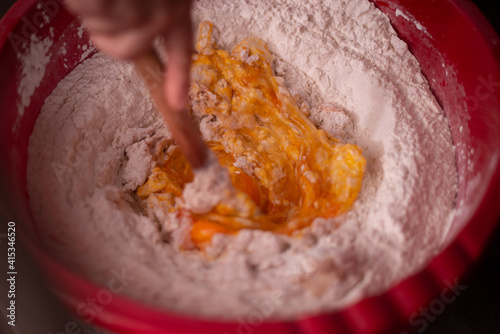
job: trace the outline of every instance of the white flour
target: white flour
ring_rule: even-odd
[[[205,213],[209,211],[224,199],[228,199],[233,193],[234,188],[232,187],[230,176],[227,170],[219,164],[216,156],[210,152],[204,165],[199,168],[194,170],[194,178],[193,182],[187,184],[184,189],[182,196],[185,200],[184,206],[192,212],[197,213]]]
[[[194,251],[179,251],[178,246],[189,237],[189,226],[180,219],[158,210],[159,222],[138,214],[131,191],[144,182],[155,164],[154,153],[162,139],[169,135],[156,113],[145,89],[130,65],[116,63],[99,54],[86,61],[65,78],[47,99],[30,140],[27,178],[31,204],[44,243],[49,251],[81,274],[103,284],[107,284],[112,269],[126,268],[134,277],[124,293],[145,302],[179,312],[208,317],[235,319],[258,313],[267,318],[283,318],[341,308],[369,295],[380,293],[420,268],[440,250],[454,208],[456,176],[454,149],[444,114],[429,89],[416,60],[397,36],[386,17],[367,0],[336,1],[279,1],[267,2],[220,0],[194,2],[195,23],[210,19],[216,28],[216,41],[227,50],[249,35],[255,35],[265,40],[276,57],[275,68],[278,75],[284,78],[286,86],[312,108],[312,121],[341,139],[360,145],[368,164],[362,189],[352,211],[333,220],[318,219],[298,237],[289,237],[256,230],[242,230],[237,236],[215,235],[206,257]],[[330,112],[341,106],[347,115]]]
[[[40,84],[45,74],[46,67],[49,62],[51,55],[49,51],[53,43],[52,38],[48,37],[40,41],[34,34],[31,38],[29,45],[24,46],[30,51],[22,54],[18,49],[17,57],[21,59],[22,63],[22,71],[20,77],[20,81],[18,85],[18,94],[21,98],[18,102],[18,117],[14,126],[13,131],[17,128],[18,123],[24,114],[25,108],[29,107],[31,100],[33,94]]]

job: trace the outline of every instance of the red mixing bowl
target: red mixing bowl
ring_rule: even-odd
[[[247,333],[297,334],[302,333],[379,333],[418,328],[419,307],[438,308],[452,288],[478,258],[494,229],[500,208],[500,40],[486,20],[469,0],[397,0],[391,1],[373,0],[375,4],[388,16],[396,30],[419,61],[432,89],[447,115],[456,149],[456,157],[459,176],[459,189],[457,199],[457,214],[448,237],[447,247],[420,272],[404,280],[382,295],[367,298],[341,311],[282,322],[261,322],[253,316],[231,323],[213,322],[186,316],[179,316],[118,295],[95,316],[94,324],[118,333],[148,334],[159,333]],[[79,30],[80,24],[62,7],[63,0],[21,0],[16,3],[0,22],[0,94],[1,100],[0,123],[0,171],[1,197],[8,214],[22,224],[24,240],[48,275],[53,290],[68,307],[76,313],[77,306],[89,297],[95,297],[103,288],[83,279],[46,255],[38,241],[35,224],[30,214],[26,184],[26,170],[28,141],[43,102],[62,78],[81,62],[84,51],[79,47],[88,37]],[[52,35],[51,57],[40,85],[36,89],[22,115],[18,113],[19,96],[17,87],[20,81],[22,64],[20,55],[25,53],[22,44],[30,39],[31,33],[42,39]],[[65,42],[67,54],[58,53]]]

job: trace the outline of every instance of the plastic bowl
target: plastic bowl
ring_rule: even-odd
[[[260,322],[257,314],[233,323],[219,323],[183,316],[178,316],[117,295],[94,318],[94,324],[118,333],[193,333],[201,330],[205,333],[271,333],[275,334],[322,333],[373,333],[392,332],[406,328],[418,329],[420,306],[437,310],[443,302],[447,292],[479,257],[495,227],[500,208],[498,200],[500,196],[500,41],[490,25],[470,1],[462,0],[421,1],[404,0],[386,1],[374,0],[375,4],[388,16],[401,38],[405,40],[420,63],[433,91],[447,114],[456,150],[457,167],[459,174],[459,190],[457,198],[457,214],[448,237],[448,246],[421,271],[404,280],[382,295],[366,298],[342,311],[285,322]],[[46,270],[53,290],[68,307],[76,313],[77,306],[87,298],[96,296],[102,288],[79,277],[46,255],[38,242],[35,224],[30,215],[26,185],[26,168],[28,140],[43,102],[60,80],[82,61],[84,51],[77,47],[88,37],[79,30],[80,25],[62,6],[63,0],[26,0],[17,2],[0,23],[0,93],[2,104],[0,116],[1,196],[8,214],[22,224],[24,239],[39,262]],[[20,81],[23,51],[22,42],[29,40],[31,33],[41,39],[52,35],[54,42],[50,50],[51,57],[42,80],[21,115],[17,109],[21,100],[17,87]],[[64,42],[67,52],[63,55],[58,53]]]

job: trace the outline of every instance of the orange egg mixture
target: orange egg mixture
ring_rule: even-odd
[[[191,112],[196,119],[207,118],[212,124],[212,140],[206,142],[217,157],[221,165],[227,168],[236,191],[237,206],[221,202],[209,212],[201,214],[190,212],[183,208],[181,198],[185,184],[193,181],[193,172],[177,146],[171,142],[167,143],[146,183],[138,188],[136,193],[145,205],[165,205],[168,211],[190,217],[192,224],[191,236],[194,243],[201,249],[209,243],[215,233],[233,234],[244,228],[259,229],[289,234],[309,226],[316,217],[330,218],[344,213],[350,209],[361,188],[366,162],[357,146],[340,142],[324,131],[316,128],[307,118],[308,110],[298,107],[297,99],[284,88],[282,78],[274,76],[272,65],[273,57],[263,41],[254,37],[247,38],[235,47],[231,53],[217,48],[212,35],[213,31],[211,22],[203,22],[200,26],[192,70],[192,82],[190,90]]]

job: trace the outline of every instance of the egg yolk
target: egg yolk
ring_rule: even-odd
[[[217,48],[213,35],[212,23],[203,22],[200,26],[191,72],[190,111],[193,117],[209,130],[211,139],[207,144],[218,158],[221,165],[227,168],[242,206],[248,208],[244,214],[231,205],[220,203],[209,212],[204,214],[188,213],[192,220],[191,238],[200,249],[209,243],[213,235],[218,233],[233,234],[244,228],[253,228],[288,234],[309,226],[316,217],[330,218],[344,213],[350,209],[361,188],[366,162],[357,146],[340,142],[324,131],[315,127],[298,106],[297,100],[283,85],[283,80],[275,76],[272,67],[273,57],[264,41],[254,37],[247,38],[235,47],[231,53]],[[155,195],[172,213],[180,210],[176,197],[181,197],[184,185],[193,180],[192,170],[177,146],[170,142],[157,166],[144,184],[137,189],[136,194],[144,201]]]

